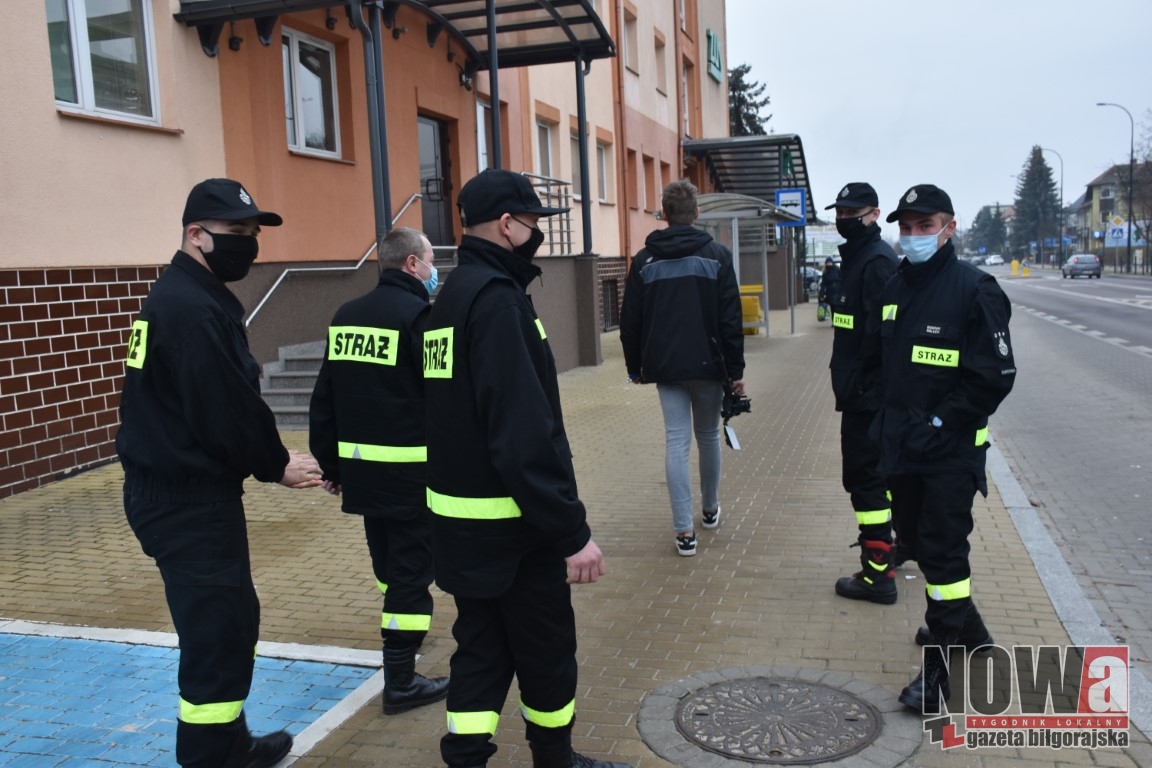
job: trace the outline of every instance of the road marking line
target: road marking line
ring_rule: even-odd
[[[1027,313],[1038,319],[1044,320],[1089,337],[1105,342],[1117,348],[1136,353],[1143,357],[1152,358],[1152,348],[1140,345],[1133,346],[1127,339],[1107,336],[1104,331],[1090,330],[1085,326],[1080,324],[1072,324],[1068,320],[1056,318],[1047,314],[1022,304],[1013,303],[1013,308]]]

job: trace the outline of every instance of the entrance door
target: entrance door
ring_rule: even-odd
[[[419,116],[418,120],[421,203],[423,231],[433,246],[455,244],[452,213],[450,182],[450,167],[447,137],[447,127],[445,123],[431,118]]]

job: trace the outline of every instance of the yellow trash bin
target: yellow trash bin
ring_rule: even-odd
[[[756,294],[754,295],[741,295],[742,319],[744,323],[763,322],[764,314],[758,294],[763,293],[763,285],[754,285],[750,284],[740,286],[740,294]],[[743,328],[744,335],[758,335],[759,328],[755,327]]]

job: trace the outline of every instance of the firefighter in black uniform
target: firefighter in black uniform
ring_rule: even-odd
[[[485,170],[465,184],[457,198],[464,230],[455,267],[434,303],[424,340],[428,447],[428,499],[435,521],[436,582],[454,597],[458,613],[453,632],[459,646],[453,656],[447,704],[447,733],[440,744],[444,762],[453,767],[483,766],[497,749],[491,742],[514,674],[519,683],[521,709],[535,768],[620,768],[617,764],[592,760],[571,749],[577,675],[575,620],[569,584],[594,582],[605,572],[603,556],[591,536],[583,504],[578,497],[569,444],[563,425],[554,357],[525,288],[542,272],[531,261],[544,238],[536,220],[568,210],[544,207],[526,177],[504,170]]]
[[[831,306],[834,336],[830,367],[836,410],[841,412],[842,487],[849,493],[858,528],[861,570],[852,576],[838,579],[834,589],[839,596],[891,605],[897,600],[893,554],[892,514],[886,479],[877,471],[880,450],[867,433],[880,404],[879,382],[861,377],[861,355],[865,336],[879,333],[881,291],[896,270],[898,260],[892,248],[880,237],[878,197],[871,184],[856,182],[845,185],[834,203],[825,209],[836,209],[836,229],[847,242],[839,246],[841,261],[839,288],[825,298]]]
[[[255,739],[247,728],[243,708],[251,684],[259,625],[259,603],[252,580],[242,493],[246,476],[299,489],[321,485],[320,468],[311,456],[286,450],[280,439],[273,415],[260,396],[259,366],[250,353],[242,321],[244,308],[224,284],[244,277],[257,255],[260,226],[280,226],[280,215],[259,210],[243,187],[230,179],[208,179],[192,188],[184,209],[182,246],[150,291],[131,329],[116,444],[124,472],[124,501],[127,518],[145,553],[156,560],[180,646],[179,677],[180,702],[176,736],[176,761],[186,768],[257,768],[274,765],[288,753],[293,739],[282,731]]]
[[[880,471],[889,475],[895,525],[900,537],[914,543],[914,553],[926,580],[927,629],[918,633],[918,641],[928,644],[920,673],[899,695],[902,704],[919,712],[936,713],[950,694],[947,665],[940,649],[958,644],[973,647],[992,642],[971,597],[968,537],[973,528],[972,504],[976,491],[987,494],[985,470],[989,418],[1012,389],[1016,372],[1009,335],[1010,304],[994,277],[958,259],[950,238],[956,229],[952,204],[946,192],[930,184],[909,188],[886,221],[899,221],[900,243],[904,258],[882,296],[879,356],[868,353],[868,366],[882,365],[883,406],[873,426],[881,449]]]
[[[399,228],[389,233],[379,247],[380,277],[376,289],[340,307],[329,326],[326,352],[310,403],[310,447],[324,472],[325,486],[331,494],[342,494],[344,512],[361,515],[376,582],[384,597],[381,618],[385,680],[383,711],[393,715],[443,699],[447,694],[448,678],[427,679],[415,672],[416,653],[429,628],[434,605],[429,589],[433,579],[432,520],[426,505],[426,448],[422,361],[423,334],[437,277],[431,244],[417,229]]]

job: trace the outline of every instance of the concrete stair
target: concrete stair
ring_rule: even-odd
[[[278,361],[265,365],[262,383],[262,396],[275,415],[277,424],[283,430],[307,430],[309,403],[323,358],[325,346],[323,341],[280,348]]]

